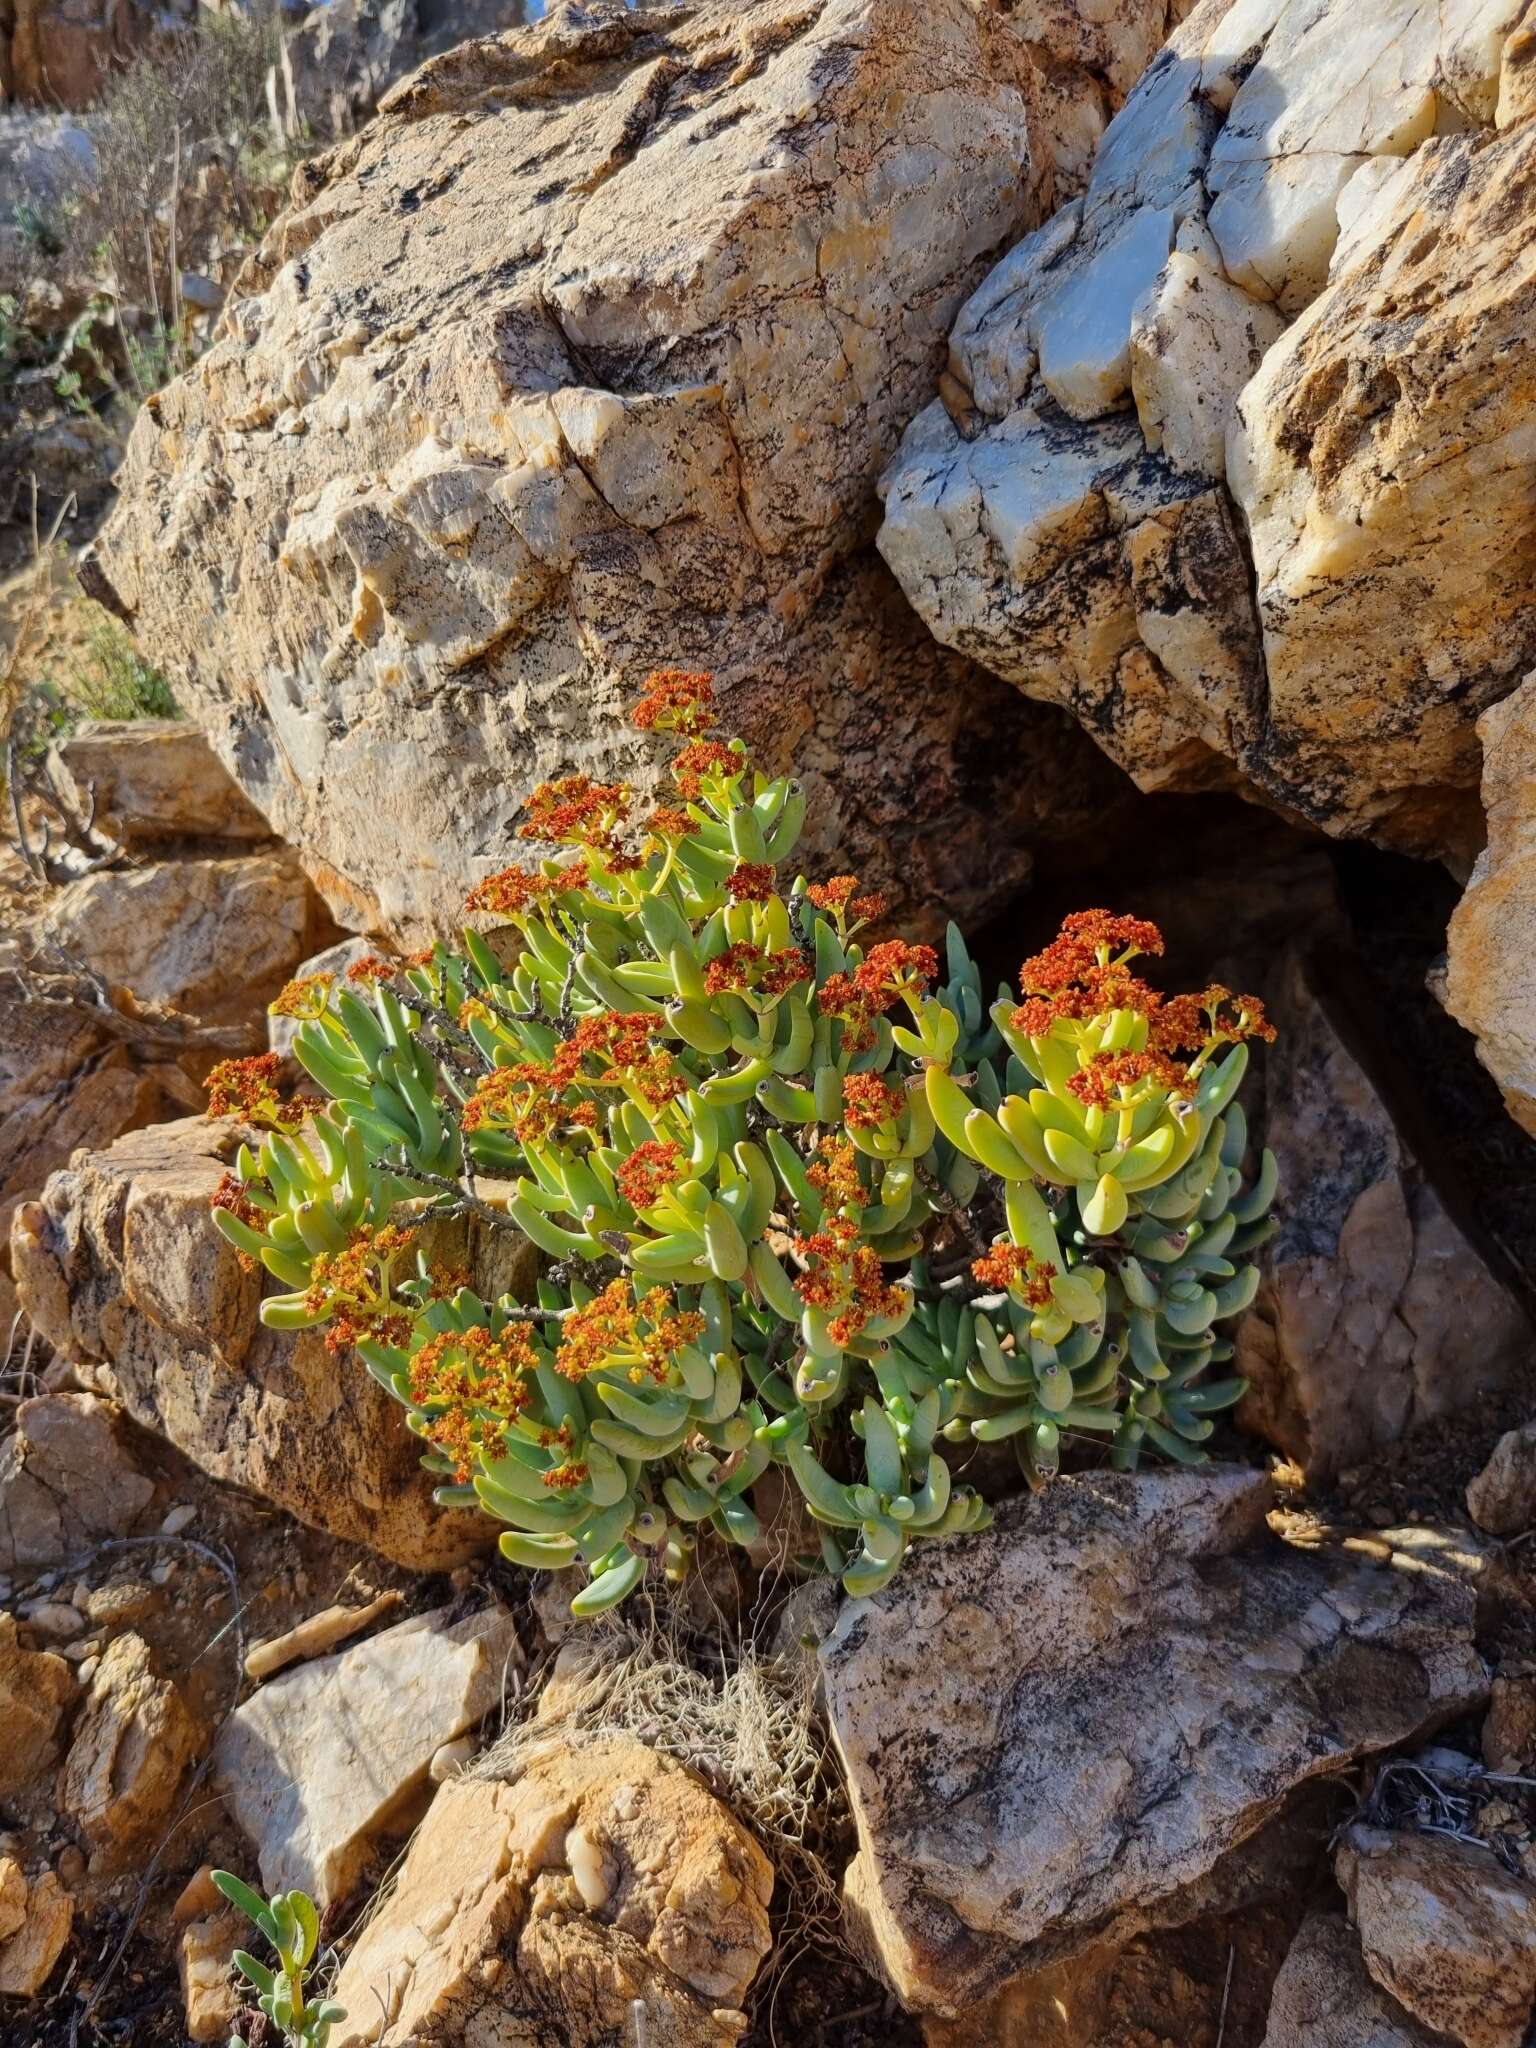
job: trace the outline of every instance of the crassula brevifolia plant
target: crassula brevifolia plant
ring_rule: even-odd
[[[758,1533],[751,1489],[771,1464],[788,1469],[820,1533],[821,1562],[858,1595],[884,1586],[912,1541],[985,1526],[986,1503],[950,1478],[948,1447],[1011,1438],[1031,1485],[1057,1471],[1063,1441],[1098,1442],[1126,1469],[1147,1449],[1197,1464],[1214,1415],[1241,1396],[1228,1328],[1252,1300],[1275,1177],[1269,1154],[1245,1181],[1246,1127],[1235,1098],[1252,1038],[1271,1036],[1258,1002],[1217,988],[1169,999],[1132,971],[1163,944],[1153,925],[1095,910],[1075,916],[990,1007],[960,935],[951,928],[946,955],[875,932],[885,907],[848,877],[779,886],[804,815],[799,786],[755,772],[741,742],[714,737],[709,679],[672,671],[652,678],[634,722],[674,737],[673,800],[638,816],[632,790],[573,775],[535,791],[521,833],[556,849],[535,871],[510,868],[472,891],[464,943],[290,985],[275,1009],[300,1020],[293,1050],[325,1095],[280,1101],[273,1058],[228,1064],[213,1076],[211,1107],[269,1127],[259,1150],[245,1144],[215,1203],[218,1227],[285,1287],[261,1306],[269,1326],[324,1328],[404,1403],[446,1504],[478,1503],[505,1523],[504,1554],[524,1566],[586,1566],[576,1612],[598,1612],[636,1587],[652,1557],[680,1575],[702,1529],[745,1545]],[[487,1299],[426,1256],[422,1224],[467,1210],[517,1225],[551,1262],[532,1303]]]

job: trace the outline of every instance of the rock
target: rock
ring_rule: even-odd
[[[1536,774],[1536,673],[1534,669],[1511,695],[1483,714],[1476,729],[1482,748],[1482,800],[1488,837],[1449,925],[1445,1002],[1448,1009],[1476,1037],[1479,1056],[1502,1088],[1509,1113],[1527,1132],[1536,1133],[1536,949],[1536,822],[1528,799]]]
[[[245,1677],[255,1684],[267,1679],[292,1663],[325,1653],[400,1605],[403,1595],[397,1590],[390,1590],[361,1607],[332,1606],[310,1617],[282,1635],[253,1645],[244,1660]]]
[[[1482,1732],[1482,1758],[1490,1771],[1528,1775],[1536,1761],[1536,1677],[1498,1678],[1492,1681],[1489,1710]]]
[[[22,1609],[22,1617],[34,1634],[49,1642],[69,1643],[84,1631],[86,1624],[81,1614],[69,1603],[44,1601]],[[66,1656],[72,1655],[73,1651],[65,1650]]]
[[[19,1646],[15,1616],[0,1610],[0,1725],[5,1729],[5,1741],[0,1747],[0,1799],[9,1800],[29,1791],[56,1760],[56,1737],[64,1708],[73,1699],[77,1684],[66,1661],[48,1651],[31,1652]]]
[[[1252,1385],[1239,1419],[1285,1452],[1315,1479],[1327,1480],[1425,1421],[1466,1415],[1524,1370],[1532,1339],[1524,1314],[1459,1220],[1454,1187],[1443,1197],[1431,1173],[1440,1169],[1439,1147],[1411,1148],[1405,1130],[1414,1094],[1396,1087],[1387,1058],[1360,1027],[1366,1010],[1326,961],[1292,953],[1279,962],[1266,990],[1280,1037],[1261,1062],[1262,1112],[1254,1102],[1256,1135],[1276,1153],[1284,1195],[1256,1307],[1237,1329],[1238,1365]]]
[[[633,2031],[637,2006],[645,2015],[643,2038],[671,2048],[728,2048],[746,2028],[740,2005],[771,1942],[768,1915],[773,1869],[751,1836],[683,1766],[620,1736],[586,1748],[553,1742],[533,1750],[514,1784],[462,1778],[441,1787],[407,1857],[394,1891],[359,1938],[334,1988],[350,2015],[333,2036],[333,2048],[414,2048],[415,2043],[466,2040],[498,2045],[558,2039],[564,2048],[603,2048]]]
[[[401,1408],[357,1361],[336,1361],[318,1333],[276,1333],[259,1324],[260,1275],[247,1272],[213,1226],[208,1204],[234,1154],[239,1127],[190,1118],[136,1133],[49,1180],[41,1201],[18,1211],[11,1238],[19,1296],[36,1327],[60,1354],[92,1366],[136,1422],[168,1439],[211,1475],[257,1492],[311,1526],[370,1546],[411,1569],[433,1570],[460,1563],[490,1540],[490,1527],[481,1515],[436,1509]],[[497,1246],[477,1227],[443,1242],[455,1263],[476,1263],[493,1294],[525,1284],[528,1254],[515,1233],[501,1232]]]
[[[33,1998],[43,1989],[68,1941],[73,1919],[74,1903],[52,1872],[45,1872],[27,1886],[24,1924],[0,1945],[0,1997]]]
[[[113,984],[128,987],[141,1005],[163,1004],[207,1019],[242,1018],[276,992],[305,953],[318,924],[316,901],[296,860],[285,850],[233,858],[151,861],[120,872],[98,872],[64,884],[51,901],[47,928],[57,943]]]
[[[1316,1912],[1303,1922],[1276,1981],[1263,2048],[1444,2048],[1443,2041],[1413,2020],[1371,1980],[1362,1960],[1358,1941],[1340,1916]]]
[[[1536,1524],[1536,1422],[1502,1435],[1483,1469],[1469,1482],[1466,1498],[1468,1511],[1475,1523],[1488,1534],[1504,1539],[1519,1536]]]
[[[327,948],[298,964],[292,972],[295,980],[328,974],[339,981],[345,979],[348,969],[360,961],[376,955],[380,949],[366,937],[351,937]],[[285,1056],[290,1053],[301,1019],[269,1014],[267,1020],[268,1049]]]
[[[80,1061],[18,1105],[0,1123],[0,1231],[8,1236],[12,1217],[20,1203],[35,1197],[51,1173],[65,1166],[76,1149],[104,1147],[129,1130],[142,1128],[165,1112],[160,1074],[137,1067],[123,1045],[100,1048],[99,1042],[81,1053]],[[67,1024],[60,1031],[66,1043],[80,1044]],[[0,1030],[13,1005],[0,1001]]]
[[[1144,789],[1235,784],[1339,834],[1370,834],[1411,852],[1468,853],[1475,844],[1476,719],[1536,658],[1536,623],[1518,601],[1536,541],[1536,516],[1519,483],[1536,371],[1536,263],[1524,225],[1536,125],[1495,126],[1504,50],[1516,50],[1525,0],[1490,0],[1444,15],[1413,0],[1205,1],[1179,26],[1106,131],[1083,197],[1009,251],[956,318],[941,397],[915,419],[885,475],[880,551],[937,637],[1039,700],[1066,705]]]
[[[1033,1500],[1004,1502],[991,1533],[918,1548],[888,1592],[846,1605],[818,1653],[830,1724],[847,1773],[859,1848],[845,1880],[846,1919],[863,1952],[905,2004],[953,2017],[1023,1973],[1091,1945],[1189,1917],[1189,1894],[1270,1820],[1299,1786],[1452,1717],[1485,1693],[1485,1672],[1472,1644],[1471,1562],[1451,1538],[1419,1530],[1305,1551],[1264,1536],[1267,1482],[1251,1471],[1064,1478]]]
[[[176,1948],[187,2038],[194,2043],[227,2042],[243,2001],[232,1980],[232,1960],[235,1950],[243,1946],[249,1931],[247,1922],[236,1912],[225,1910],[189,1922],[181,1927]]]
[[[1103,788],[1078,737],[930,642],[869,550],[874,479],[937,378],[952,314],[1001,246],[1037,220],[1052,173],[1031,47],[1060,40],[959,0],[711,1],[682,13],[594,0],[558,7],[526,31],[453,49],[394,90],[370,127],[304,168],[294,201],[248,266],[215,346],[140,419],[96,571],[180,679],[182,696],[249,795],[304,858],[343,923],[396,934],[456,928],[465,885],[511,858],[517,807],[539,777],[575,770],[650,780],[657,753],[621,723],[648,669],[677,664],[716,672],[726,715],[775,767],[794,761],[810,797],[809,855],[890,891],[894,908],[977,917],[1028,872],[1030,842],[1099,807]],[[1096,11],[1107,47],[1127,20],[1149,49],[1167,21],[1167,0],[1123,0]]]
[[[322,1908],[347,1895],[382,1837],[410,1827],[410,1802],[425,1786],[430,1759],[440,1746],[470,1728],[501,1702],[508,1663],[518,1659],[516,1631],[507,1611],[493,1606],[455,1622],[446,1608],[416,1616],[347,1651],[295,1667],[266,1683],[226,1719],[215,1744],[215,1774],[231,1814],[258,1849],[262,1879],[269,1892],[296,1886],[309,1892]]]
[[[124,845],[140,847],[172,840],[203,838],[249,841],[267,838],[271,831],[262,815],[247,800],[195,724],[179,719],[97,720],[86,720],[50,753],[49,770],[65,793],[83,810],[94,796],[98,828]]]
[[[16,0],[0,18],[0,81],[7,96],[42,106],[85,108],[93,101],[105,76],[131,56],[149,32],[153,14],[140,0]]]
[[[0,1942],[5,1942],[22,1927],[26,1919],[27,1884],[21,1867],[12,1856],[0,1857]]]
[[[114,1637],[103,1653],[89,1689],[60,1778],[59,1800],[93,1845],[91,1870],[108,1874],[131,1866],[136,1858],[151,1847],[170,1818],[187,1768],[201,1747],[202,1730],[176,1683],[158,1674],[151,1651],[143,1638],[131,1632]]]
[[[1356,1825],[1345,1835],[1336,1863],[1371,1978],[1420,2022],[1468,2048],[1521,2048],[1536,2004],[1536,1886],[1507,1872],[1487,1848],[1441,1836],[1388,1832]]]
[[[138,1470],[124,1440],[120,1419],[110,1404],[87,1393],[63,1393],[30,1398],[16,1408],[14,1432],[0,1443],[0,1573],[19,1574],[57,1565],[103,1538],[125,1536],[153,1498],[154,1483]]]

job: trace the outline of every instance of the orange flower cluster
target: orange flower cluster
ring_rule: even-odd
[[[734,901],[759,902],[767,901],[774,889],[775,871],[771,863],[757,863],[739,862],[725,884],[728,892]]]
[[[611,871],[631,871],[641,864],[637,856],[627,851],[619,835],[630,814],[631,793],[626,785],[598,783],[580,772],[538,785],[524,806],[529,816],[517,834],[524,839],[583,845],[600,854]]]
[[[565,1102],[561,1097],[573,1086],[600,1084],[607,1076],[587,1073],[584,1063],[589,1057],[624,1076],[650,1107],[659,1109],[685,1091],[689,1082],[667,1053],[651,1043],[664,1020],[654,1015],[608,1011],[581,1020],[569,1037],[556,1046],[547,1064],[529,1061],[493,1071],[482,1079],[463,1107],[462,1127],[469,1132],[489,1125],[511,1129],[521,1143],[541,1142],[563,1126],[592,1129],[597,1125],[597,1107],[590,1101]]]
[[[875,1042],[874,1017],[889,1010],[901,997],[916,997],[938,971],[937,955],[931,947],[893,939],[874,946],[853,973],[831,974],[818,993],[818,1002],[823,1013],[839,1018],[846,1027],[846,1044],[853,1050],[865,1050]]]
[[[841,1211],[850,1207],[862,1210],[868,1203],[868,1196],[859,1175],[856,1150],[847,1139],[828,1135],[821,1139],[816,1160],[807,1171],[807,1181],[821,1196],[825,1208],[830,1211]]]
[[[696,1312],[676,1312],[672,1294],[660,1287],[635,1300],[630,1281],[618,1277],[565,1321],[554,1369],[575,1382],[600,1369],[620,1370],[637,1385],[647,1378],[664,1385],[672,1378],[676,1352],[703,1334],[704,1318]]]
[[[269,1007],[269,1014],[307,1021],[315,1020],[324,1014],[330,990],[335,980],[334,973],[324,971],[287,982]]]
[[[541,907],[557,897],[587,888],[589,880],[588,866],[584,861],[577,861],[552,876],[533,874],[513,866],[484,879],[471,890],[465,901],[465,912],[471,914],[479,912],[515,917]]]
[[[375,953],[368,953],[349,965],[346,970],[346,979],[355,984],[373,985],[379,982],[393,979],[399,973],[399,963]]]
[[[651,1207],[665,1190],[680,1177],[682,1162],[681,1146],[669,1141],[646,1141],[636,1148],[615,1172],[615,1181],[620,1194],[637,1211]]]
[[[707,964],[705,970],[705,989],[710,995],[751,990],[769,996],[779,996],[795,985],[811,979],[811,970],[800,954],[792,948],[772,953],[745,942],[729,945],[725,951]]]
[[[844,1112],[847,1125],[852,1129],[870,1130],[892,1122],[900,1116],[906,1101],[903,1091],[888,1084],[875,1074],[848,1074],[843,1081]]]
[[[646,692],[630,714],[630,722],[641,731],[673,731],[686,738],[697,738],[708,732],[714,724],[714,695],[711,676],[706,673],[671,669],[653,672],[646,680]]]
[[[589,1474],[587,1464],[573,1456],[575,1445],[575,1433],[570,1422],[563,1422],[556,1430],[544,1429],[539,1432],[540,1447],[547,1450],[557,1448],[563,1452],[562,1461],[543,1474],[542,1484],[554,1491],[569,1491],[583,1483]]]
[[[647,830],[653,835],[664,840],[675,840],[698,833],[700,826],[686,811],[677,807],[657,804],[654,808],[647,823]]]
[[[886,899],[878,893],[855,895],[859,885],[857,877],[850,875],[833,876],[823,883],[809,885],[806,891],[807,897],[817,907],[838,918],[846,917],[856,923],[879,919],[886,913]]]
[[[832,1217],[817,1232],[795,1239],[795,1251],[808,1265],[793,1284],[805,1304],[829,1313],[828,1334],[834,1344],[846,1349],[875,1316],[899,1314],[904,1298],[901,1289],[886,1282],[879,1254],[860,1240],[858,1226],[852,1219]]]
[[[335,1354],[345,1351],[366,1335],[386,1345],[403,1345],[408,1341],[413,1319],[396,1305],[391,1291],[391,1269],[395,1258],[410,1245],[412,1232],[396,1225],[362,1226],[353,1231],[344,1250],[315,1258],[304,1305],[312,1316],[331,1310],[325,1341],[327,1350]]]
[[[321,1098],[302,1094],[285,1103],[278,1097],[276,1084],[282,1061],[277,1053],[221,1061],[210,1071],[205,1084],[208,1095],[207,1114],[211,1117],[234,1117],[275,1128],[295,1128],[326,1106]]]
[[[1094,1055],[1086,1066],[1068,1078],[1066,1086],[1086,1107],[1110,1107],[1117,1090],[1130,1091],[1143,1081],[1151,1081],[1155,1087],[1171,1092],[1188,1092],[1190,1079],[1187,1066],[1165,1052],[1148,1050],[1143,1052],[1102,1053]]]
[[[671,772],[679,792],[689,801],[697,800],[702,791],[704,777],[714,775],[730,778],[744,771],[747,764],[745,756],[722,742],[696,738],[682,748],[671,764]]]
[[[454,1461],[456,1478],[461,1485],[470,1478],[477,1455],[493,1461],[505,1455],[507,1425],[526,1408],[529,1396],[527,1382],[538,1361],[531,1341],[524,1327],[511,1323],[498,1335],[483,1327],[431,1336],[411,1359],[409,1369],[411,1400],[427,1412],[426,1438]]]
[[[1211,984],[1205,991],[1165,999],[1154,1017],[1148,1039],[1164,1051],[1183,1050],[1195,1052],[1214,1045],[1253,1039],[1272,1044],[1278,1034],[1268,1021],[1262,999],[1250,994],[1234,996],[1223,984]]]
[[[1001,1291],[1012,1291],[1026,1304],[1035,1308],[1047,1307],[1051,1299],[1051,1282],[1056,1276],[1056,1267],[1049,1262],[1038,1261],[1028,1249],[1003,1240],[994,1244],[989,1251],[973,1261],[971,1271],[976,1280],[984,1286]]]
[[[211,1201],[211,1208],[226,1210],[254,1230],[266,1234],[268,1215],[249,1198],[246,1183],[232,1173],[225,1171]],[[246,1271],[255,1271],[257,1262],[253,1257],[242,1251],[237,1256],[241,1268]]]

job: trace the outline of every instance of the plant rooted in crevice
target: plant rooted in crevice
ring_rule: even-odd
[[[1056,1472],[1065,1436],[1104,1442],[1122,1469],[1148,1448],[1197,1464],[1214,1415],[1241,1396],[1223,1326],[1251,1303],[1275,1173],[1268,1154],[1250,1185],[1238,1089],[1263,1008],[1222,989],[1165,999],[1132,969],[1163,946],[1155,927],[1096,910],[1078,915],[989,1008],[958,932],[946,951],[874,935],[884,908],[850,877],[777,886],[804,817],[799,786],[755,773],[740,741],[715,738],[709,679],[672,671],[653,679],[635,722],[675,737],[674,800],[639,817],[629,788],[573,775],[535,791],[522,834],[560,849],[533,871],[510,869],[477,885],[467,907],[500,928],[395,964],[378,958],[289,987],[275,1007],[299,1021],[294,1053],[329,1099],[281,1100],[275,1059],[228,1063],[213,1076],[213,1107],[269,1126],[259,1151],[245,1145],[216,1202],[219,1228],[288,1288],[261,1309],[270,1327],[324,1327],[404,1402],[447,1504],[479,1503],[508,1524],[501,1549],[522,1565],[589,1569],[573,1611],[596,1613],[637,1587],[652,1557],[680,1576],[702,1528],[747,1545],[759,1534],[751,1488],[773,1463],[792,1474],[821,1538],[818,1561],[856,1595],[885,1586],[912,1540],[983,1528],[986,1502],[951,1479],[946,1446],[1011,1437],[1032,1485]],[[533,1305],[487,1300],[422,1255],[415,1221],[469,1211],[512,1221],[553,1261]]]

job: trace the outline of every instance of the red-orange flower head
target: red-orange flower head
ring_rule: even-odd
[[[346,979],[353,984],[372,986],[381,981],[393,979],[399,971],[399,963],[375,953],[368,953],[349,965],[346,970]]]
[[[274,1053],[221,1061],[210,1071],[205,1084],[208,1095],[208,1116],[213,1117],[241,1117],[251,1121],[276,1122],[281,1108],[277,1094],[277,1078],[281,1064],[280,1056]]]
[[[287,982],[269,1007],[269,1014],[304,1021],[316,1020],[325,1013],[335,975],[327,970]]]
[[[477,1456],[492,1462],[505,1455],[508,1427],[529,1403],[528,1381],[538,1361],[526,1329],[510,1323],[497,1337],[483,1327],[431,1336],[411,1358],[408,1369],[411,1400],[424,1412],[426,1438],[454,1462],[456,1480],[461,1484],[470,1479]]]
[[[564,1377],[577,1381],[600,1369],[619,1371],[637,1385],[648,1378],[661,1385],[672,1377],[677,1352],[704,1332],[704,1318],[696,1312],[676,1312],[672,1295],[659,1287],[636,1299],[631,1281],[621,1277],[614,1280],[589,1302],[573,1312],[565,1321],[555,1367]]]
[[[585,774],[577,773],[539,784],[526,802],[527,821],[519,827],[518,836],[525,839],[581,845],[601,854],[612,865],[615,861],[635,865],[635,857],[624,849],[619,832],[629,818],[632,793],[626,785],[597,783]]]
[[[828,1334],[834,1344],[844,1348],[853,1343],[874,1316],[899,1314],[905,1300],[901,1288],[886,1281],[882,1262],[872,1246],[860,1241],[857,1223],[844,1217],[830,1217],[817,1232],[796,1239],[795,1249],[807,1267],[793,1284],[806,1305],[826,1312]]]
[[[766,902],[773,892],[775,872],[772,863],[739,862],[726,882],[727,891],[733,900],[748,902]]]
[[[653,672],[646,680],[646,693],[630,713],[631,724],[643,731],[671,731],[689,739],[700,738],[714,725],[714,695],[711,676],[707,673],[670,669]]]
[[[777,952],[765,951],[747,942],[737,942],[705,965],[705,990],[711,995],[752,991],[769,996],[781,995],[794,986],[811,978],[811,970],[798,952],[790,947]]]
[[[826,1212],[840,1212],[849,1208],[860,1210],[868,1205],[869,1197],[860,1179],[856,1149],[846,1138],[830,1135],[821,1138],[815,1162],[807,1170],[807,1182],[820,1193]]]
[[[1160,930],[1150,922],[1097,909],[1072,914],[1064,920],[1057,938],[1043,951],[1025,960],[1020,967],[1020,985],[1026,998],[1013,1013],[1013,1028],[1030,1037],[1045,1037],[1058,1021],[1089,1021],[1116,1009],[1127,1009],[1151,1017],[1163,1002],[1159,992],[1127,971],[1129,962],[1142,954],[1161,955],[1165,947]]]
[[[586,862],[578,860],[562,868],[553,876],[533,874],[513,866],[484,879],[471,890],[465,901],[465,912],[515,917],[541,907],[557,897],[588,888],[589,874]]]
[[[994,1244],[989,1251],[973,1260],[971,1272],[980,1285],[1002,1291],[1010,1291],[1030,1307],[1043,1308],[1051,1302],[1051,1283],[1057,1272],[1052,1263],[1037,1260],[1028,1249],[1003,1240]]]
[[[833,876],[823,883],[808,885],[806,892],[808,899],[816,906],[835,918],[856,924],[877,920],[885,915],[887,908],[886,898],[876,892],[858,895],[858,878],[851,875]]]
[[[615,1181],[620,1194],[637,1211],[652,1207],[663,1192],[680,1178],[682,1163],[681,1146],[670,1141],[645,1141],[615,1171]]]
[[[706,739],[694,739],[681,749],[671,764],[671,773],[681,795],[688,801],[696,801],[702,793],[704,777],[711,776],[729,779],[742,773],[747,765],[746,756],[723,742]]]
[[[848,1074],[843,1081],[844,1117],[849,1129],[873,1130],[896,1121],[904,1108],[906,1098],[901,1090],[891,1086],[876,1074]]]

